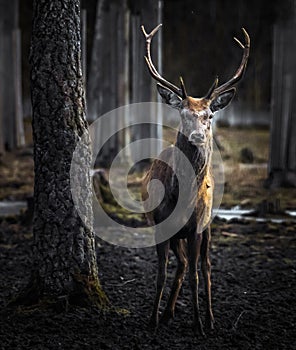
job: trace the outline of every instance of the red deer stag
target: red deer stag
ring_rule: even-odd
[[[145,202],[156,195],[149,187],[149,182],[155,179],[161,181],[165,190],[165,194],[158,206],[152,210],[147,209],[146,217],[148,223],[152,226],[159,224],[171,214],[178,201],[179,187],[176,175],[168,163],[181,167],[180,159],[174,150],[178,148],[188,158],[194,170],[194,178],[187,178],[188,202],[181,205],[188,207],[192,206],[193,211],[189,219],[179,231],[166,239],[162,238],[165,233],[158,229],[155,233],[158,262],[158,270],[155,300],[149,326],[155,329],[158,324],[159,307],[165,283],[169,249],[171,248],[176,257],[178,266],[169,298],[161,320],[166,324],[174,315],[175,304],[183,281],[188,264],[189,267],[189,281],[191,290],[194,316],[193,323],[193,330],[195,334],[204,336],[203,327],[200,316],[198,300],[198,272],[197,268],[199,257],[201,255],[201,268],[205,283],[206,305],[206,327],[212,330],[214,321],[211,303],[211,267],[209,255],[209,247],[211,236],[209,224],[212,208],[212,200],[214,184],[211,172],[211,166],[212,144],[213,140],[211,123],[214,113],[228,105],[234,97],[236,90],[233,86],[243,77],[246,67],[250,49],[250,39],[246,30],[242,28],[245,39],[244,46],[239,40],[234,38],[243,50],[243,57],[239,67],[231,79],[218,87],[218,79],[217,77],[205,97],[197,98],[188,96],[182,78],[180,78],[180,88],[172,84],[160,75],[152,62],[150,46],[152,38],[160,27],[161,23],[148,35],[142,25],[141,29],[146,39],[146,54],[145,59],[150,73],[157,82],[157,88],[165,103],[179,110],[181,120],[174,147],[169,147],[161,153],[159,159],[154,160],[143,182],[142,197]],[[195,179],[197,183],[195,197],[191,195],[191,184]]]

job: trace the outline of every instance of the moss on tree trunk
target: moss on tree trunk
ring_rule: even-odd
[[[73,153],[83,134],[87,133],[87,125],[85,117],[85,101],[81,67],[80,0],[35,0],[30,62],[31,66],[31,92],[33,112],[33,130],[35,173],[34,196],[34,218],[33,222],[34,244],[33,251],[34,265],[31,281],[28,288],[18,301],[27,304],[44,302],[53,303],[92,304],[103,306],[108,304],[108,300],[101,287],[98,277],[94,233],[92,229],[92,208],[91,181],[89,171],[91,160],[90,147],[85,147],[81,157],[81,166],[84,186],[80,189],[89,223],[87,228],[79,216],[72,199],[70,184],[70,168]]]

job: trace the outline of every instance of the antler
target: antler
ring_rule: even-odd
[[[235,36],[234,39],[244,51],[241,63],[239,67],[234,75],[230,80],[218,87],[217,88],[218,82],[218,78],[216,78],[214,83],[208,92],[205,98],[210,99],[211,99],[230,88],[239,81],[243,77],[246,67],[249,55],[250,49],[250,38],[247,32],[244,28],[242,28],[245,38],[245,45],[243,45]]]
[[[145,59],[149,70],[152,77],[163,85],[171,90],[183,99],[184,99],[188,96],[187,95],[184,83],[182,78],[180,76],[180,80],[181,88],[179,88],[165,79],[159,74],[154,65],[151,58],[151,42],[153,37],[158,31],[162,25],[163,24],[160,24],[154,28],[151,32],[150,34],[147,34],[143,25],[141,27],[143,33],[146,39],[146,54]]]
[[[205,99],[211,99],[211,97],[214,91],[217,87],[218,83],[218,77],[217,75],[214,81],[214,82],[205,96]]]

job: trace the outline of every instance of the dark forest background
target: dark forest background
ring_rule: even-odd
[[[158,101],[155,85],[147,71],[144,60],[144,39],[140,29],[142,23],[149,32],[161,21],[164,25],[152,44],[154,62],[166,79],[177,85],[180,75],[184,78],[189,95],[199,97],[205,95],[217,74],[221,83],[229,79],[237,68],[241,59],[241,50],[233,39],[234,35],[243,41],[242,27],[246,28],[251,38],[251,53],[245,77],[238,87],[238,92],[231,107],[217,115],[215,120],[225,126],[252,127],[264,127],[270,131],[268,170],[271,185],[296,185],[296,151],[295,130],[296,52],[295,34],[296,22],[296,6],[294,0],[281,1],[205,0],[81,0],[82,34],[82,52],[88,112],[87,117],[90,122],[106,112],[126,104],[147,101]],[[33,6],[33,0],[13,0],[8,3],[2,0],[0,4],[1,13],[0,20],[0,44],[3,48],[0,63],[1,78],[0,93],[0,152],[13,149],[31,142],[30,131],[31,106],[30,95],[30,66],[29,61]],[[132,131],[131,139],[159,136],[157,130],[151,126],[150,130],[139,128]],[[120,140],[115,140],[112,147],[107,145],[103,153],[103,165],[107,164],[120,147]]]
[[[184,76],[188,90],[192,96],[199,96],[205,94],[217,73],[222,81],[226,80],[233,72],[240,59],[240,51],[231,37],[236,36],[241,37],[241,27],[246,27],[252,39],[252,49],[248,69],[248,73],[240,86],[240,99],[247,102],[255,109],[269,109],[271,101],[273,32],[274,24],[280,21],[287,21],[292,13],[290,7],[294,5],[289,1],[278,1],[256,0],[244,1],[226,0],[222,1],[210,0],[165,0],[163,7],[163,67],[164,75],[171,81],[177,81],[180,74]],[[29,98],[29,66],[28,62],[32,19],[32,0],[21,0],[19,6],[19,21],[22,32],[22,48],[23,88],[25,100]],[[82,8],[87,9],[87,60],[89,68],[95,27],[97,0],[82,0]],[[133,2],[141,3],[141,1],[129,1],[132,6]],[[144,24],[147,28],[151,27],[148,22]],[[110,0],[109,3],[117,1]]]

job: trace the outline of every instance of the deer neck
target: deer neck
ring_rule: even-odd
[[[212,138],[210,138],[206,144],[202,146],[198,147],[191,144],[188,140],[186,136],[180,132],[178,132],[177,137],[175,144],[175,147],[178,147],[184,154],[192,166],[194,170],[198,183],[201,183],[206,175],[208,174],[211,164],[213,144]],[[176,154],[175,159],[176,165],[182,167],[181,161],[178,154]],[[186,176],[186,174],[183,175]]]

